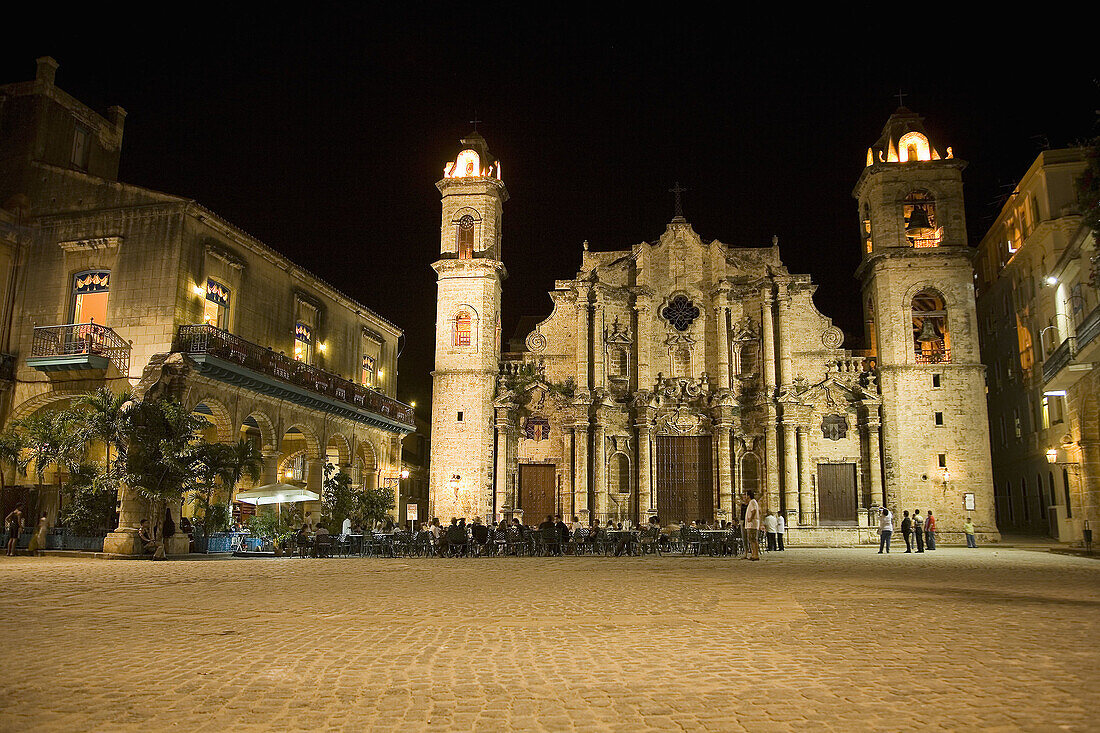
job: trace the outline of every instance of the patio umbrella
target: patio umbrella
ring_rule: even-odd
[[[273,483],[238,493],[235,498],[239,501],[256,505],[260,505],[316,501],[320,499],[318,494],[300,487],[284,483]]]

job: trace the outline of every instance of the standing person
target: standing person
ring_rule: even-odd
[[[34,554],[46,549],[46,537],[48,529],[48,512],[43,512],[28,547],[28,551]]]
[[[967,517],[966,521],[963,528],[966,538],[967,548],[975,548],[977,547],[976,543],[975,530],[971,517]]]
[[[760,509],[753,490],[745,490],[746,499],[745,508],[745,532],[750,554],[749,559],[755,561],[759,560],[759,550],[758,533],[762,524],[761,519]]]
[[[912,531],[912,523],[907,509],[903,513],[903,517],[901,523],[901,530],[906,546],[906,553],[911,553],[912,551],[911,539]]]
[[[928,550],[935,550],[936,548],[935,532],[936,526],[936,521],[931,510],[927,510],[927,518],[925,522],[925,533],[926,545]]]
[[[764,519],[764,526],[766,534],[766,548],[769,552],[777,550],[776,534],[777,532],[777,521],[773,512],[768,512]]]
[[[17,542],[23,527],[23,516],[21,507],[17,506],[13,511],[8,514],[4,521],[7,529],[7,556],[14,556]]]
[[[880,545],[878,554],[883,554],[884,548],[887,555],[890,551],[890,541],[893,531],[892,514],[886,507],[882,507],[880,519]]]
[[[784,539],[786,527],[786,523],[785,518],[782,512],[777,512],[776,521],[776,531],[777,551],[784,551],[785,549]]]
[[[924,553],[924,530],[923,525],[924,523],[919,510],[914,510],[913,515],[913,530],[917,553]]]

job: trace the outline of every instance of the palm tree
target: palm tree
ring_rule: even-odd
[[[217,474],[228,493],[227,501],[231,501],[233,488],[246,476],[254,483],[260,479],[264,465],[264,459],[261,452],[251,440],[241,438],[236,444],[225,444]]]
[[[23,435],[18,432],[10,430],[0,433],[0,491],[6,490],[6,486],[3,468],[6,466],[14,468],[19,475],[25,475],[30,458],[25,458],[23,454],[26,447]]]
[[[40,491],[45,480],[45,472],[52,465],[57,469],[57,508],[60,513],[63,491],[63,472],[71,473],[79,467],[85,449],[84,436],[79,416],[68,410],[42,410],[16,422],[16,426],[24,433],[26,445],[29,450],[29,460],[35,464],[35,471]]]
[[[120,455],[124,453],[125,447],[124,443],[127,423],[127,413],[132,405],[132,394],[127,390],[117,394],[105,386],[94,391],[78,397],[73,401],[75,406],[84,408],[88,411],[82,416],[86,437],[100,440],[104,443],[106,451],[106,468],[109,475],[112,468],[112,448]]]

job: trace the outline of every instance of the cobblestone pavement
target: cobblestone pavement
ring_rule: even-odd
[[[698,730],[1096,730],[1100,723],[1100,561],[1020,549],[939,549],[924,556],[879,556],[871,549],[796,549],[755,562],[702,558],[585,558],[252,560],[137,562],[58,558],[0,558],[4,603],[0,632],[7,654],[0,704],[0,730],[193,731],[312,730]]]

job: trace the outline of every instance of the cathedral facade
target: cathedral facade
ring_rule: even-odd
[[[508,190],[482,136],[472,133],[438,185],[443,201],[438,287],[430,484],[432,516],[521,517],[534,524],[549,514],[641,523],[656,514],[662,522],[719,521],[739,513],[739,493],[752,488],[766,509],[786,515],[793,542],[868,541],[876,534],[876,508],[934,510],[944,532],[958,532],[967,516],[987,535],[995,533],[983,369],[978,358],[972,271],[963,215],[960,161],[931,147],[919,116],[899,108],[872,149],[856,188],[864,256],[859,268],[869,348],[859,354],[842,348],[845,334],[815,307],[812,277],[787,271],[774,238],[770,247],[741,246],[702,239],[678,210],[659,238],[613,252],[583,251],[580,271],[554,284],[552,313],[527,334],[520,349],[500,351],[500,292],[505,276],[499,226]]]

